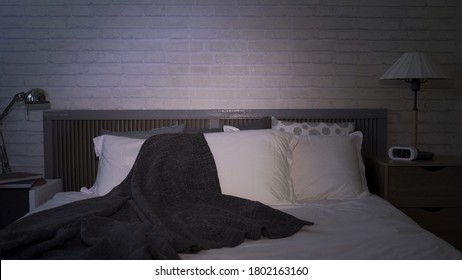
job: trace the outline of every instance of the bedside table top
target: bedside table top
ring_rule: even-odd
[[[417,160],[409,161],[391,160],[388,158],[383,157],[381,158],[376,158],[372,157],[370,159],[382,165],[391,166],[410,166],[408,167],[417,166],[423,166],[421,167],[430,166],[434,167],[437,166],[462,166],[462,156],[458,156],[442,155],[438,156],[438,155],[431,160]]]

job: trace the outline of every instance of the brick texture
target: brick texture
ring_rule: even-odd
[[[373,0],[326,1],[272,0],[209,0],[187,1],[139,0],[94,0],[90,1],[60,0],[17,1],[4,0],[0,2],[0,107],[4,108],[15,93],[38,87],[46,89],[50,95],[53,109],[112,109],[277,108],[385,108],[389,110],[389,126],[388,143],[393,144],[410,144],[412,94],[409,85],[401,81],[382,81],[378,79],[403,52],[414,51],[426,52],[450,74],[451,80],[429,81],[423,85],[419,96],[420,124],[419,144],[422,148],[440,154],[462,154],[462,1]],[[15,170],[43,172],[43,146],[40,110],[27,113],[24,105],[18,104],[2,125],[12,165]]]

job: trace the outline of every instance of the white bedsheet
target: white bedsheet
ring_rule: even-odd
[[[28,215],[45,210],[53,208],[79,200],[97,197],[97,195],[93,193],[77,192],[57,192],[53,197],[53,198],[41,205],[35,208],[35,209],[28,213]]]
[[[247,241],[237,247],[203,251],[195,255],[180,255],[185,259],[327,259],[461,259],[462,255],[459,251],[441,239],[418,226],[415,222],[384,200],[373,195],[361,199],[337,201],[318,201],[296,206],[274,206],[277,208],[300,218],[316,222],[313,226],[305,227],[293,236],[284,239],[272,240],[267,239],[255,241]]]
[[[375,195],[371,195],[360,199],[336,201],[334,200],[316,201],[299,205],[273,206],[276,208],[300,218],[315,222],[314,226],[307,226],[291,237],[280,239],[268,239],[264,238],[256,241],[248,240],[236,247],[207,250],[203,250],[196,254],[180,254],[181,258],[188,259],[338,259],[462,259],[462,253],[441,239],[423,229],[389,203]],[[78,192],[66,192],[56,194],[54,198],[35,210],[40,211],[82,199],[94,197],[94,195]]]

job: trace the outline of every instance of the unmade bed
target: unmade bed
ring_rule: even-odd
[[[331,110],[166,110],[144,111],[50,111],[44,112],[44,130],[46,178],[63,178],[64,191],[0,233],[3,258],[105,258],[260,259],[462,259],[461,253],[443,240],[422,228],[393,206],[368,190],[363,159],[368,156],[383,156],[386,149],[386,110],[380,109]],[[11,245],[8,239],[25,229],[32,231],[49,227],[54,229],[18,248]],[[75,247],[76,239],[65,239],[70,233],[62,228],[92,232],[91,239],[80,234]],[[118,236],[92,243],[92,237],[113,233]],[[116,247],[127,239],[136,239],[128,242],[139,250]],[[48,242],[51,253],[28,249],[43,246]],[[173,240],[166,238],[172,231],[181,236]],[[120,202],[125,195],[130,196],[129,203]],[[205,234],[202,229],[213,229],[212,234]],[[135,224],[126,223],[135,215]],[[178,206],[176,198],[185,196]],[[158,248],[151,253],[146,247]],[[86,213],[91,219],[81,220]],[[63,237],[58,241],[50,235]],[[74,253],[77,249],[88,253]],[[119,204],[121,211],[114,212]]]

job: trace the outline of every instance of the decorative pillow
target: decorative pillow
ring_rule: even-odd
[[[265,117],[260,119],[254,120],[248,123],[236,125],[234,126],[240,130],[249,130],[266,129],[270,129],[271,127],[271,118],[267,117]]]
[[[219,132],[223,132],[223,129],[221,128],[186,128],[185,131],[185,133],[193,134],[196,133],[210,133]]]
[[[214,133],[204,134],[213,155],[218,172],[222,193],[261,202],[265,204],[282,204],[291,203],[293,199],[293,192],[290,177],[290,169],[292,153],[297,141],[297,136],[287,133],[269,129],[262,130],[251,130],[239,131],[228,133]]]
[[[293,153],[293,162],[291,172],[291,176],[293,183],[295,200],[300,201],[334,199],[344,199],[353,198],[364,195],[368,193],[364,164],[361,155],[361,149],[363,134],[359,131],[345,136],[300,136]]]
[[[270,129],[271,127],[271,119],[268,117],[264,117],[264,118],[253,120],[247,123],[243,124],[234,125],[233,127],[234,127],[239,130],[249,130],[266,129]],[[188,133],[206,133],[221,132],[225,131],[226,127],[231,127],[228,125],[224,125],[223,128],[211,128],[197,129],[193,129],[187,128],[186,131]]]
[[[104,195],[111,191],[116,186],[120,184],[126,177],[130,171],[145,140],[146,139],[140,139],[116,136],[108,135],[101,135],[93,139],[96,157],[99,157],[97,176],[94,184],[90,191],[95,193],[98,195]],[[85,189],[81,190],[85,192]]]
[[[350,122],[329,123],[321,122],[302,122],[302,123],[282,121],[272,116],[272,129],[283,131],[297,135],[346,135],[354,131],[355,127],[354,123]]]
[[[101,129],[100,134],[102,135],[104,134],[109,135],[126,137],[142,139],[146,139],[154,135],[169,133],[184,133],[186,124],[185,123],[174,126],[157,128],[146,131],[135,131],[115,132],[104,129]]]

